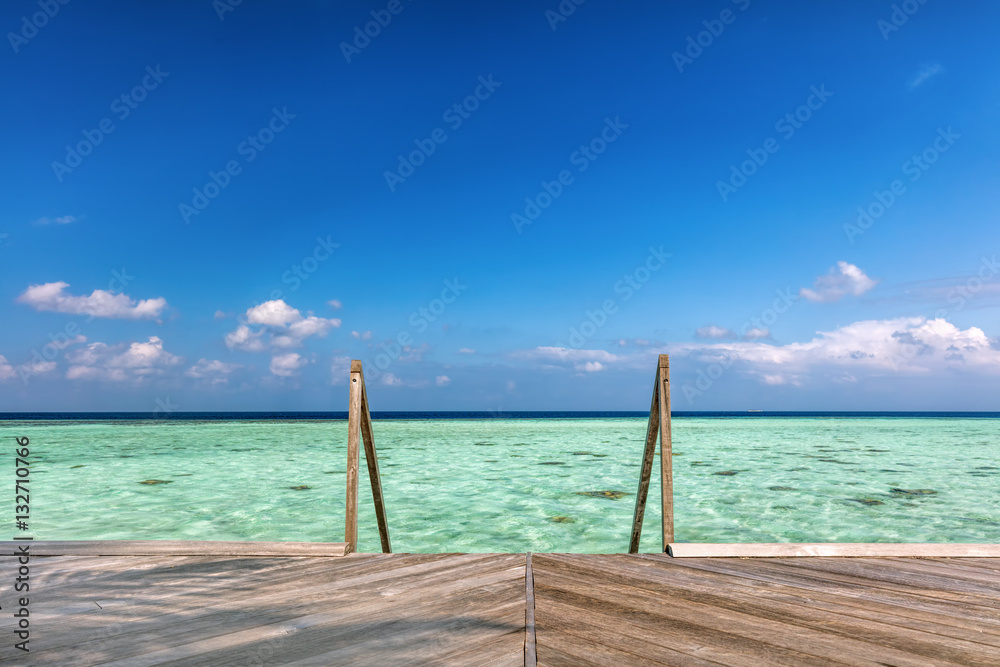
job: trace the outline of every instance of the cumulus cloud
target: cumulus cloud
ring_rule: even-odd
[[[227,316],[225,312],[221,310],[217,310],[214,314],[214,318],[218,320],[219,319],[225,319]]]
[[[126,295],[103,290],[95,290],[88,296],[75,296],[67,294],[68,282],[59,282],[31,285],[17,298],[17,302],[25,304],[39,311],[47,311],[119,319],[153,319],[159,317],[168,304],[163,297],[138,301]]]
[[[751,342],[689,344],[678,347],[673,354],[691,356],[703,362],[719,363],[727,367],[734,365],[767,384],[800,384],[808,374],[832,375],[839,382],[856,382],[860,374],[877,375],[895,374],[922,375],[958,370],[982,374],[1000,374],[1000,346],[976,326],[963,330],[944,319],[912,318],[861,321],[827,332],[819,332],[811,341],[781,345]]]
[[[835,302],[847,295],[859,296],[867,292],[876,286],[878,281],[871,279],[858,267],[841,260],[828,274],[818,277],[815,282],[814,289],[802,288],[799,295],[813,302]]]
[[[366,341],[371,339],[373,334],[370,330],[362,333],[357,331],[352,331],[351,336],[356,339]]]
[[[274,355],[270,364],[270,370],[272,374],[282,377],[290,377],[296,375],[300,369],[309,362],[296,352]]]
[[[61,225],[70,224],[77,221],[77,217],[70,215],[52,218],[44,217],[34,220],[34,224],[41,225],[47,225],[52,224]]]
[[[435,383],[437,387],[443,387],[447,386],[451,383],[451,379],[446,375],[436,376]]]
[[[96,342],[68,353],[66,357],[70,364],[66,374],[67,379],[82,379],[116,381],[141,381],[147,378],[165,374],[167,370],[182,363],[183,359],[164,350],[162,339],[152,335],[146,342],[136,342],[111,346],[101,342]]]
[[[229,349],[239,349],[254,352],[259,352],[265,350],[266,346],[263,340],[264,331],[252,331],[246,324],[240,324],[236,330],[230,333],[225,336],[225,343]]]
[[[304,340],[312,336],[325,337],[331,329],[339,327],[342,321],[338,319],[317,317],[311,314],[303,316],[301,312],[279,299],[265,302],[246,311],[245,322],[239,324],[237,329],[225,336],[226,345],[231,349],[259,352],[271,347],[288,349],[300,346]]]
[[[231,364],[216,360],[209,360],[202,358],[195,364],[186,370],[184,376],[210,381],[214,386],[214,384],[228,383],[228,375],[241,367],[241,364]]]
[[[475,349],[467,348],[462,348],[458,350],[459,355],[460,354],[475,354]]]
[[[342,308],[342,303],[340,300],[336,299],[332,299],[327,302],[328,305],[335,309],[339,309]]]

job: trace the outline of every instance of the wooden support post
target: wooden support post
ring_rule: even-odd
[[[662,524],[662,552],[666,552],[669,544],[674,541],[674,515],[672,461],[671,400],[669,373],[669,359],[667,354],[659,355],[658,373],[659,383],[658,390],[660,441]]]
[[[639,482],[636,498],[632,528],[629,546],[629,553],[637,553],[638,549],[654,458],[659,428],[660,413],[659,404],[660,371],[658,366],[654,378],[652,398]]]
[[[359,368],[361,391],[361,431],[372,490],[381,544],[383,553],[392,553],[386,513],[379,472],[377,455],[373,436],[371,419],[363,373]]]
[[[363,386],[362,365],[360,360],[353,360],[351,364],[348,428],[348,443],[346,477],[347,481],[345,523],[345,539],[348,553],[355,552],[357,544],[358,514],[358,488],[360,432]]]
[[[672,444],[670,416],[669,355],[660,355],[655,375],[649,418],[635,506],[628,553],[637,554],[658,436],[661,444],[661,478],[662,532],[662,548],[665,553],[668,545],[673,541],[673,494],[672,471]]]

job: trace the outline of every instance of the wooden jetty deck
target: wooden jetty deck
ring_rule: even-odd
[[[695,544],[674,542],[668,358],[659,356],[627,554],[393,554],[361,362],[351,362],[345,540],[335,543],[187,542],[166,541],[0,542],[0,593],[1,665],[236,667],[256,665],[526,665],[579,666],[858,665],[904,667],[931,665],[1000,665],[1000,544]],[[359,466],[364,449],[383,554],[357,554]],[[658,440],[660,464],[662,554],[637,554]],[[15,649],[17,596],[11,589],[26,566],[30,574],[30,653]],[[12,554],[30,543],[30,564]]]
[[[538,665],[1000,665],[1000,558],[673,558],[664,554],[530,554],[531,578],[526,580],[526,554],[354,554],[347,556],[33,556],[31,563],[31,653],[15,651],[10,640],[16,621],[6,609],[12,595],[4,591],[0,630],[0,665],[222,666],[275,665],[524,665],[536,656]],[[16,558],[0,555],[0,577],[8,581],[17,569]]]

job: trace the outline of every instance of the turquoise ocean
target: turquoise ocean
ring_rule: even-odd
[[[681,415],[673,418],[676,540],[695,542],[1000,542],[1000,415]],[[0,479],[7,479],[13,503],[16,437],[30,437],[31,534],[36,540],[133,539],[343,541],[347,424],[342,415],[178,416],[160,420],[123,416],[4,415],[0,423]],[[646,415],[525,415],[375,415],[374,431],[394,550],[398,552],[623,552],[627,547],[646,425]],[[362,455],[359,550],[380,550],[365,464]],[[654,473],[640,550],[659,551],[659,481]]]

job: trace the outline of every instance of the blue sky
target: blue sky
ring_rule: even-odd
[[[1000,16],[995,3],[804,3],[751,0],[707,2],[512,2],[348,1],[117,3],[15,1],[1,10],[4,150],[0,220],[0,410],[343,410],[349,359],[364,359],[373,408],[384,410],[644,409],[657,353],[671,353],[675,410],[996,409],[1000,371],[998,187],[1000,64],[993,28]]]

